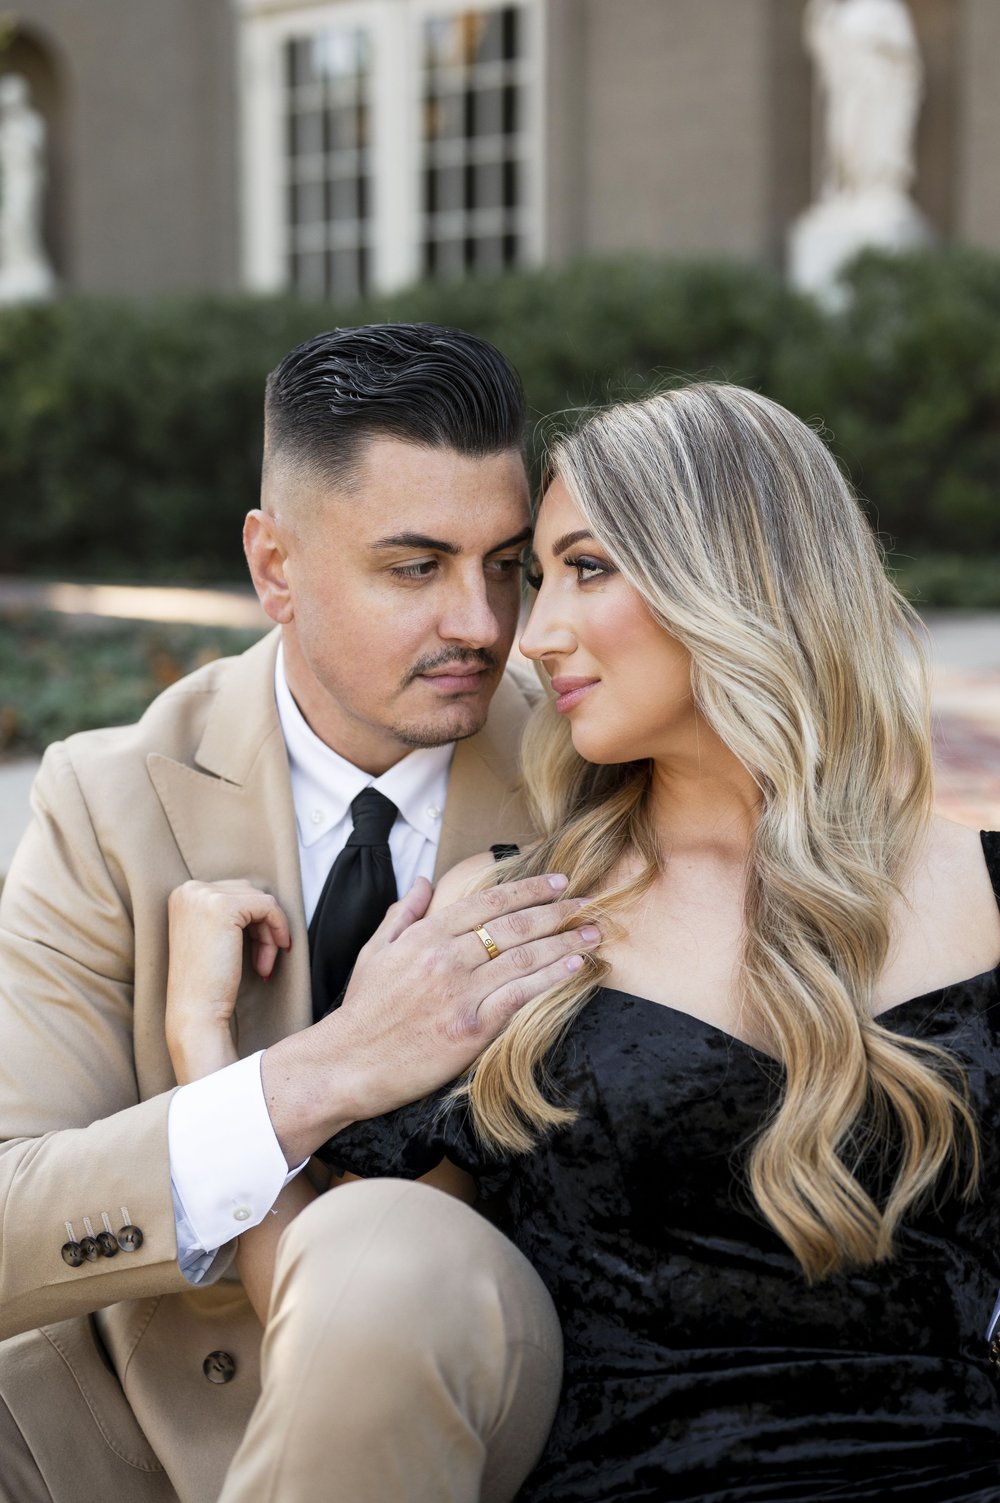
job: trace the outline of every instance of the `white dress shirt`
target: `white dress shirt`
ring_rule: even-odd
[[[270,1122],[260,1077],[261,1052],[179,1089],[172,1098],[168,1118],[168,1142],[180,1269],[193,1284],[205,1281],[219,1248],[263,1219],[296,1169],[290,1173]],[[388,840],[400,896],[418,876],[433,877],[454,744],[413,751],[376,779],[347,762],[317,737],[305,721],[288,688],[280,647],[275,672],[276,705],[288,756],[307,924],[311,919],[330,868],[353,828],[349,805],[364,788],[375,787],[400,810]]]

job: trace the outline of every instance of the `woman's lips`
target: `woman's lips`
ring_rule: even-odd
[[[599,679],[556,677],[551,680],[551,686],[557,696],[555,707],[558,712],[565,713],[571,709],[593,688],[599,683]]]

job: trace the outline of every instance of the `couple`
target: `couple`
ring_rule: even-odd
[[[167,692],[136,728],[84,737],[50,753],[3,904],[4,1331],[28,1331],[0,1348],[0,1431],[11,1499],[61,1498],[95,1480],[137,1499],[536,1499],[995,1499],[1000,1408],[983,1332],[997,1281],[999,848],[931,816],[926,694],[916,636],[854,501],[818,437],[773,403],[737,388],[697,386],[601,413],[553,448],[530,553],[535,602],[520,645],[553,683],[524,732],[525,808],[513,786],[518,740],[534,691],[501,668],[514,632],[528,522],[517,381],[494,351],[465,335],[389,326],[323,336],[289,355],[269,382],[263,504],[245,530],[252,576],[282,635]],[[369,784],[399,809],[386,841],[401,898],[361,955],[347,991],[312,989],[306,927],[353,823],[348,807]],[[315,1152],[366,1182],[326,1187],[295,1169]],[[254,1374],[259,1333],[231,1271],[236,1235],[243,1286],[266,1320],[260,1399]],[[461,1201],[485,1193],[509,1240]],[[427,877],[478,851],[441,881],[427,917]],[[247,928],[251,962],[236,995]]]

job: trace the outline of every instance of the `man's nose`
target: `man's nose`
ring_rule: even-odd
[[[466,583],[456,589],[447,611],[439,623],[439,633],[442,638],[475,647],[491,647],[501,635],[501,625],[489,595],[486,581],[480,576],[477,580]]]

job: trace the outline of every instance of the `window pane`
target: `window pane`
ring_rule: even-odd
[[[358,188],[357,181],[353,178],[334,181],[332,185],[330,218],[334,220],[355,219],[358,213]]]
[[[476,242],[476,259],[475,268],[479,273],[490,274],[500,273],[504,268],[502,240],[496,237],[483,237]]]
[[[503,20],[502,13],[494,12],[480,22],[475,53],[475,62],[480,63],[500,62],[503,57]]]
[[[503,127],[503,108],[502,93],[500,89],[482,89],[475,97],[474,117],[475,121],[474,134],[490,136],[501,134]]]
[[[297,120],[296,143],[295,151],[297,156],[319,153],[323,151],[323,117],[319,112],[311,111],[305,114],[299,115]]]
[[[501,163],[495,162],[482,165],[474,169],[474,181],[471,205],[477,208],[501,208],[504,202],[504,168]]]
[[[357,110],[352,107],[342,107],[328,111],[329,127],[328,149],[335,150],[353,149],[357,143]]]

